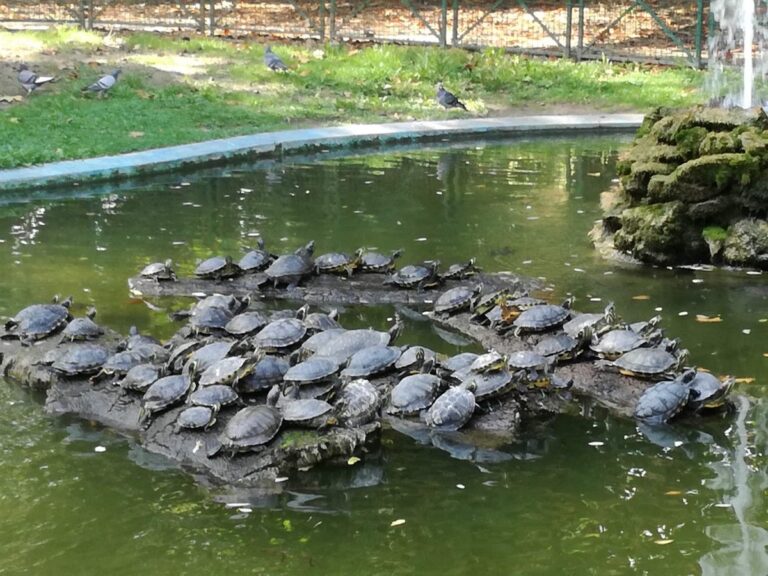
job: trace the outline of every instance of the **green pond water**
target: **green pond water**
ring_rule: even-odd
[[[661,312],[668,335],[681,337],[696,365],[754,380],[738,385],[731,414],[683,422],[649,439],[630,421],[612,418],[595,409],[588,417],[562,416],[527,423],[521,438],[496,450],[473,450],[466,446],[428,446],[388,428],[378,451],[354,466],[326,467],[289,478],[278,495],[211,487],[136,447],[131,441],[87,422],[44,415],[40,398],[0,380],[0,574],[419,574],[739,574],[768,574],[765,450],[768,419],[762,386],[768,381],[768,285],[765,277],[740,271],[672,270],[628,267],[601,261],[585,237],[599,213],[599,195],[614,182],[616,155],[629,138],[584,136],[403,149],[357,156],[321,156],[206,171],[114,188],[68,190],[0,197],[0,314],[9,315],[29,303],[48,300],[54,292],[75,296],[76,314],[95,303],[102,323],[124,332],[131,324],[165,338],[179,327],[167,320],[167,311],[183,303],[156,301],[157,310],[128,297],[126,279],[150,261],[173,258],[182,274],[191,274],[197,259],[220,253],[238,254],[261,233],[274,252],[289,251],[314,238],[319,252],[375,246],[383,250],[405,248],[402,264],[436,257],[446,264],[475,256],[486,271],[510,270],[548,280],[553,301],[574,293],[580,310],[600,310],[611,300],[626,319],[639,320]],[[401,342],[421,342],[448,353],[462,349],[461,342],[445,340],[426,323],[410,318]],[[342,322],[350,326],[385,326],[393,309],[343,309]],[[696,314],[722,317],[721,323],[697,323]]]

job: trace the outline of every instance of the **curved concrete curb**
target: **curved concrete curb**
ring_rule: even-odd
[[[142,151],[119,155],[53,163],[32,167],[0,171],[0,190],[11,190],[155,174],[195,166],[204,166],[231,160],[274,156],[286,153],[306,152],[314,148],[370,146],[386,143],[484,136],[499,136],[548,132],[597,131],[625,131],[635,129],[641,124],[644,115],[636,114],[525,116],[518,117],[388,123],[304,129],[264,133]]]

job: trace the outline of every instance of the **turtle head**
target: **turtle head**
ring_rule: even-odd
[[[615,324],[617,320],[617,316],[614,302],[609,302],[604,310],[604,315],[606,323],[610,325]]]
[[[572,309],[572,307],[575,301],[575,296],[571,295],[562,303],[562,307],[566,309]]]
[[[306,318],[310,308],[309,304],[305,304],[299,308],[296,312],[296,318],[303,321]]]
[[[337,320],[339,315],[338,309],[334,308],[327,313],[328,317],[333,320]]]
[[[404,249],[401,248],[396,250],[391,253],[391,257],[392,259],[396,259],[400,257],[404,253]]]
[[[97,309],[93,306],[89,306],[86,311],[86,317],[87,317],[92,320],[94,319],[97,313]]]
[[[291,386],[289,390],[287,392],[286,396],[292,399],[296,400],[300,399],[300,391],[299,386],[298,384],[294,382]]]
[[[677,357],[677,371],[682,370],[689,357],[689,352],[687,349],[683,349],[678,352]]]
[[[312,255],[314,252],[315,246],[315,242],[314,240],[310,240],[304,247],[303,249],[308,255]]]
[[[226,264],[227,265],[231,265],[233,261],[232,262],[232,258],[230,255],[226,255],[224,259]]]
[[[477,384],[475,380],[473,379],[469,381],[464,385],[464,386],[467,390],[473,393],[475,392],[477,388]]]
[[[402,318],[398,312],[395,312],[395,321],[392,327],[388,331],[390,338],[390,343],[397,339],[401,333],[403,328],[403,323]]]
[[[579,342],[580,346],[585,346],[589,344],[595,340],[595,334],[593,328],[590,326],[585,326],[580,329],[577,335],[576,340]]]
[[[265,248],[265,242],[263,238],[264,237],[259,237],[257,241],[257,245],[258,249],[263,251]]]
[[[685,369],[679,377],[680,382],[687,385],[691,383],[694,379],[698,373],[697,369],[694,367],[690,367],[692,368]]]
[[[273,408],[277,407],[278,401],[281,394],[280,384],[274,384],[270,389],[267,395],[266,402],[267,406],[273,407]]]
[[[168,258],[169,259],[166,259],[164,263],[164,267],[169,271],[172,269],[173,263],[172,259]]]

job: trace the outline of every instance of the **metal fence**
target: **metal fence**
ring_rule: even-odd
[[[702,0],[263,0],[142,0],[15,0],[0,4],[0,23],[71,23],[87,28],[110,28],[193,31],[214,35],[233,36],[256,34],[300,39],[311,38],[323,41],[363,41],[465,47],[498,47],[514,52],[580,59],[599,58],[677,63],[684,62],[700,68],[705,55],[709,3]]]

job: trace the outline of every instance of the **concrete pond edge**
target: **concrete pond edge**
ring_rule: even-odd
[[[643,114],[545,115],[471,119],[444,120],[348,125],[269,132],[147,150],[125,154],[59,162],[0,171],[0,191],[42,188],[48,186],[137,177],[225,163],[229,161],[276,157],[334,148],[374,147],[382,145],[422,141],[485,137],[523,136],[551,133],[626,131],[638,129],[643,119]]]

